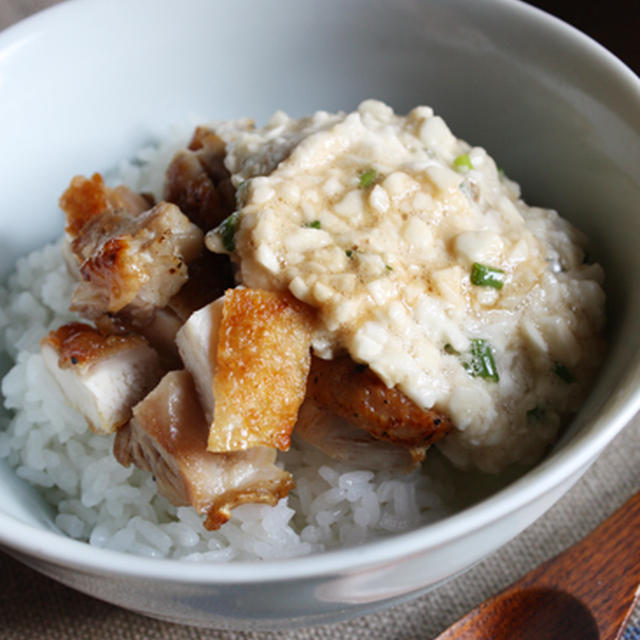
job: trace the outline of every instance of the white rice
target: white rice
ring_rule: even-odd
[[[435,463],[409,475],[374,472],[336,463],[317,451],[297,443],[280,459],[298,483],[296,489],[275,507],[251,504],[235,508],[232,519],[217,531],[206,531],[198,514],[190,507],[175,507],[157,493],[152,475],[132,467],[124,469],[111,454],[112,438],[90,433],[83,417],[68,406],[44,364],[39,349],[40,340],[47,332],[75,318],[67,309],[74,284],[63,263],[60,241],[22,258],[0,292],[0,353],[5,350],[14,364],[2,381],[4,404],[11,415],[0,430],[0,457],[6,459],[18,476],[37,488],[56,509],[55,523],[62,533],[93,545],[147,556],[181,558],[187,560],[220,562],[291,557],[352,545],[409,529],[440,518],[451,511],[447,506],[448,481],[433,470]],[[145,177],[136,168],[126,168],[139,180]]]

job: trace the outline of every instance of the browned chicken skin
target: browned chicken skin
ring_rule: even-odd
[[[215,402],[214,422],[209,435],[208,450],[224,450],[234,441],[233,447],[244,448],[244,439],[286,450],[290,447],[290,436],[295,424],[299,408],[304,399],[306,382],[309,371],[313,316],[311,309],[289,294],[247,289],[228,290],[225,296],[217,348],[217,367],[213,382]],[[249,435],[238,438],[243,431]]]
[[[77,176],[72,179],[70,185],[60,198],[59,203],[66,216],[67,225],[65,230],[72,240],[76,238],[87,223],[97,216],[105,212],[126,211],[128,216],[135,216],[149,209],[152,203],[143,196],[135,193],[123,185],[119,186],[114,189],[107,188],[102,177],[99,173],[94,173],[90,179],[83,176]]]
[[[71,405],[76,407],[86,418],[91,429],[97,433],[112,433],[129,420],[132,406],[141,399],[158,382],[163,372],[157,355],[142,337],[133,334],[121,335],[105,335],[87,324],[72,322],[52,331],[42,340],[41,349],[45,363]]]
[[[269,446],[284,450],[288,449],[299,408],[304,399],[309,368],[313,313],[308,307],[289,294],[239,288],[226,291],[226,295],[192,314],[177,334],[178,347],[186,367],[194,377],[206,418],[210,423],[208,450],[219,452],[242,450],[257,446]]]
[[[315,401],[319,407],[343,418],[353,425],[365,430],[375,438],[411,447],[427,446],[443,438],[453,427],[451,420],[445,415],[435,410],[423,410],[397,388],[388,388],[367,366],[357,364],[348,356],[340,356],[330,361],[313,357],[308,382],[307,395]]]
[[[90,179],[80,176],[75,176],[60,199],[60,205],[66,214],[68,249],[67,254],[75,263],[72,268],[81,281],[74,293],[71,309],[79,312],[87,318],[95,319],[104,313],[118,312],[131,304],[147,311],[155,307],[163,307],[187,280],[187,264],[199,256],[203,248],[203,235],[199,228],[190,222],[175,205],[163,202],[151,207],[147,199],[123,186],[112,189],[106,187],[100,174],[95,173]]]
[[[232,185],[229,173],[224,165],[225,149],[224,142],[212,131],[204,127],[197,127],[188,149],[178,152],[167,169],[164,196],[165,200],[176,204],[190,220],[205,232],[219,225],[235,209],[235,190]]]
[[[61,368],[70,368],[76,366],[84,366],[118,351],[123,347],[135,344],[147,344],[142,337],[134,335],[106,335],[87,324],[79,322],[71,322],[60,327],[56,330],[50,332],[44,340],[58,352],[58,363]]]
[[[72,251],[78,258],[81,281],[74,292],[71,309],[93,319],[107,312],[116,313],[131,305],[146,313],[157,307],[164,307],[188,279],[187,263],[199,254],[202,246],[202,233],[195,225],[191,224],[175,205],[161,202],[148,211],[133,217],[125,213],[106,211],[90,220],[71,244]]]

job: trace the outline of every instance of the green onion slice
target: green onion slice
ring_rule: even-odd
[[[491,347],[487,340],[483,339],[472,339],[470,353],[471,357],[470,361],[463,362],[463,365],[470,375],[474,377],[480,377],[493,382],[499,382],[499,376],[493,356]]]
[[[346,248],[345,253],[348,258],[350,258],[354,255],[354,251],[351,249],[347,249]]]
[[[572,372],[562,363],[556,362],[553,367],[553,372],[561,379],[568,384],[575,383],[576,379]]]
[[[216,232],[220,237],[223,245],[226,251],[231,252],[235,251],[235,234],[237,229],[238,217],[239,216],[238,212],[235,212],[230,215],[217,227]]]
[[[360,188],[367,190],[373,186],[378,179],[378,175],[375,169],[371,168],[366,170],[360,174],[360,179],[359,184]]]
[[[456,170],[460,172],[465,172],[469,170],[474,169],[468,154],[464,153],[455,158],[453,163]]]
[[[306,227],[317,229],[321,229],[321,222],[318,220],[314,220],[303,225]]]
[[[492,287],[499,290],[504,286],[505,273],[503,270],[476,262],[472,266],[470,278],[472,284],[479,286],[485,286]]]

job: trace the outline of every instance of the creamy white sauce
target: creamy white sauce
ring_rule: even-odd
[[[389,387],[396,385],[422,407],[436,407],[450,414],[458,429],[442,443],[442,449],[457,464],[495,471],[512,462],[533,460],[554,437],[563,419],[579,405],[601,357],[604,295],[600,285],[603,276],[599,265],[583,265],[584,238],[553,211],[529,207],[519,198],[519,186],[501,175],[487,151],[457,139],[429,107],[417,107],[405,117],[395,115],[389,106],[370,99],[349,115],[320,113],[297,121],[280,112],[262,129],[249,129],[245,120],[227,124],[217,129],[227,144],[228,166],[240,191],[235,254],[241,283],[254,288],[285,290],[319,310],[320,324],[314,339],[314,351],[326,359],[346,349],[356,361],[367,363]],[[465,366],[476,339],[487,341],[499,374],[498,382],[471,375]],[[504,271],[502,289],[471,284],[470,277],[474,262]],[[555,372],[560,363],[577,382],[566,382]],[[208,247],[221,251],[220,238],[210,233]]]

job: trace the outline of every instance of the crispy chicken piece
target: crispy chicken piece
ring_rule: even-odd
[[[187,262],[197,257],[202,248],[202,232],[185,217],[176,206],[164,202],[134,217],[118,212],[107,211],[91,219],[72,243],[72,251],[79,258],[81,280],[73,295],[71,309],[91,319],[106,313],[116,313],[129,306],[144,314],[150,314],[154,308],[165,306],[188,279]]]
[[[177,342],[186,366],[194,376],[208,420],[213,418],[208,441],[209,451],[233,451],[263,445],[285,450],[290,447],[290,436],[304,395],[310,360],[310,345],[313,319],[308,308],[290,295],[250,289],[233,289],[226,292],[223,303],[217,301],[192,315],[178,333]]]
[[[72,179],[70,185],[60,198],[59,202],[61,209],[65,212],[67,222],[66,231],[72,240],[77,237],[85,225],[95,217],[108,211],[110,212],[123,211],[133,217],[149,209],[151,203],[143,196],[135,193],[123,185],[117,187],[113,189],[106,187],[102,176],[98,173],[94,173],[90,179],[83,176],[77,176]]]
[[[100,173],[96,173],[90,178],[79,176],[74,177],[69,186],[59,199],[59,204],[66,216],[66,241],[63,247],[63,255],[69,271],[74,278],[81,279],[79,267],[81,263],[80,257],[74,253],[71,245],[74,239],[78,237],[85,225],[94,218],[106,212],[123,214],[129,217],[133,217],[149,209],[152,204],[148,199],[141,195],[135,193],[123,185],[119,186],[114,189],[107,188]]]
[[[217,368],[213,383],[215,403],[215,420],[209,435],[208,448],[214,450],[240,449],[263,444],[286,450],[290,445],[290,435],[296,421],[298,410],[304,398],[310,363],[310,349],[313,321],[310,309],[288,294],[246,289],[236,289],[227,291],[223,309],[217,351]]]
[[[41,350],[45,363],[58,383],[68,402],[85,416],[92,431],[102,434],[112,433],[128,421],[131,415],[131,407],[156,385],[163,373],[156,353],[143,338],[135,335],[104,335],[89,325],[73,322],[49,333],[41,342]]]
[[[322,408],[344,419],[367,432],[375,438],[410,447],[422,447],[430,445],[444,437],[453,427],[451,420],[444,414],[435,410],[423,410],[397,388],[388,388],[368,367],[355,363],[349,356],[341,356],[331,360],[323,360],[314,356],[309,377],[307,394]]]
[[[189,219],[201,228],[205,232],[219,225],[235,208],[235,190],[232,185],[229,173],[224,164],[225,150],[224,142],[212,131],[204,127],[197,127],[188,149],[178,152],[167,169],[164,196],[166,201],[176,203]]]
[[[424,460],[427,447],[409,447],[377,439],[363,430],[352,425],[344,419],[319,408],[313,400],[307,399],[300,408],[298,419],[295,427],[294,434],[336,460],[356,465],[364,469],[410,472]]]
[[[217,529],[230,518],[230,509],[245,503],[265,503],[273,506],[294,487],[291,475],[275,466],[276,450],[260,447],[233,453],[211,453],[206,451],[208,425],[203,415],[191,376],[183,370],[168,373],[151,393],[133,409],[133,418],[127,426],[118,432],[114,444],[114,456],[125,466],[133,464],[154,474],[160,493],[176,506],[191,505],[200,513],[206,515],[205,527],[210,530]]]

